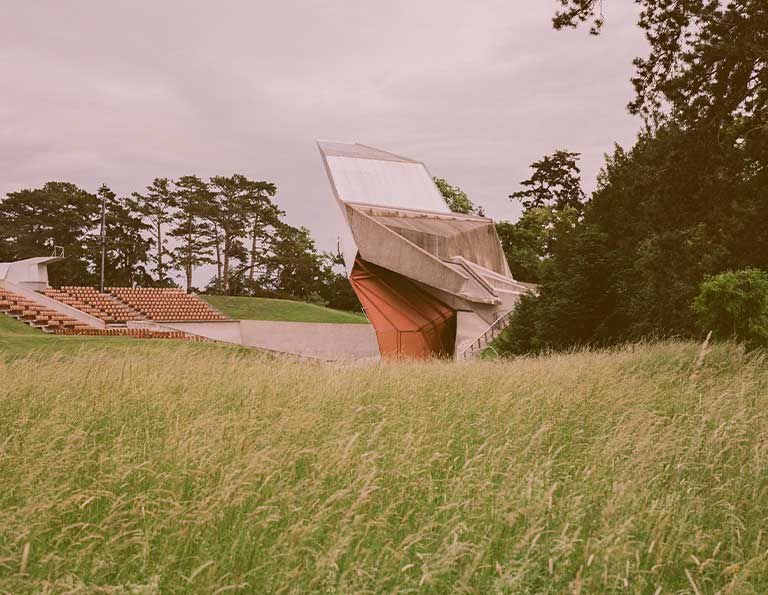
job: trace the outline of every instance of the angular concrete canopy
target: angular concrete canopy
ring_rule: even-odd
[[[49,257],[34,257],[12,262],[4,263],[0,263],[0,282],[5,281],[12,283],[22,283],[32,286],[43,288],[48,287],[48,274],[47,265],[64,260],[62,256],[51,256]]]
[[[347,224],[342,233],[342,246],[350,280],[376,331],[382,356],[422,357],[452,355],[461,356],[482,335],[497,327],[529,287],[515,281],[512,277],[492,220],[482,217],[451,212],[425,165],[421,162],[361,144],[317,141],[335,197]]]

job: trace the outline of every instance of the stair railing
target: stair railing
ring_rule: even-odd
[[[510,311],[499,317],[476,339],[465,348],[459,355],[458,359],[470,359],[476,356],[485,348],[510,324],[512,311]]]

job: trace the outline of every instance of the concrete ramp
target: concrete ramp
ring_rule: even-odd
[[[130,328],[146,328],[155,330],[172,329],[216,341],[257,348],[269,351],[320,359],[338,361],[379,358],[379,351],[375,333],[371,325],[365,324],[310,323],[298,322],[247,320],[229,320],[225,321],[171,322],[137,321],[127,323]]]

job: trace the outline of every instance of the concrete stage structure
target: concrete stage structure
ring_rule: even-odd
[[[452,357],[463,359],[476,354],[506,326],[509,316],[521,295],[531,290],[533,286],[518,282],[512,277],[492,220],[481,216],[451,213],[424,163],[361,144],[317,141],[334,196],[346,223],[341,238],[341,246],[350,282],[375,330],[380,353],[384,357]]]

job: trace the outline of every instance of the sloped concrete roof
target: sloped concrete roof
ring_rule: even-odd
[[[336,197],[342,203],[357,202],[383,206],[419,209],[445,213],[451,213],[434,181],[423,163],[384,151],[356,143],[345,143],[326,141],[317,141]]]

